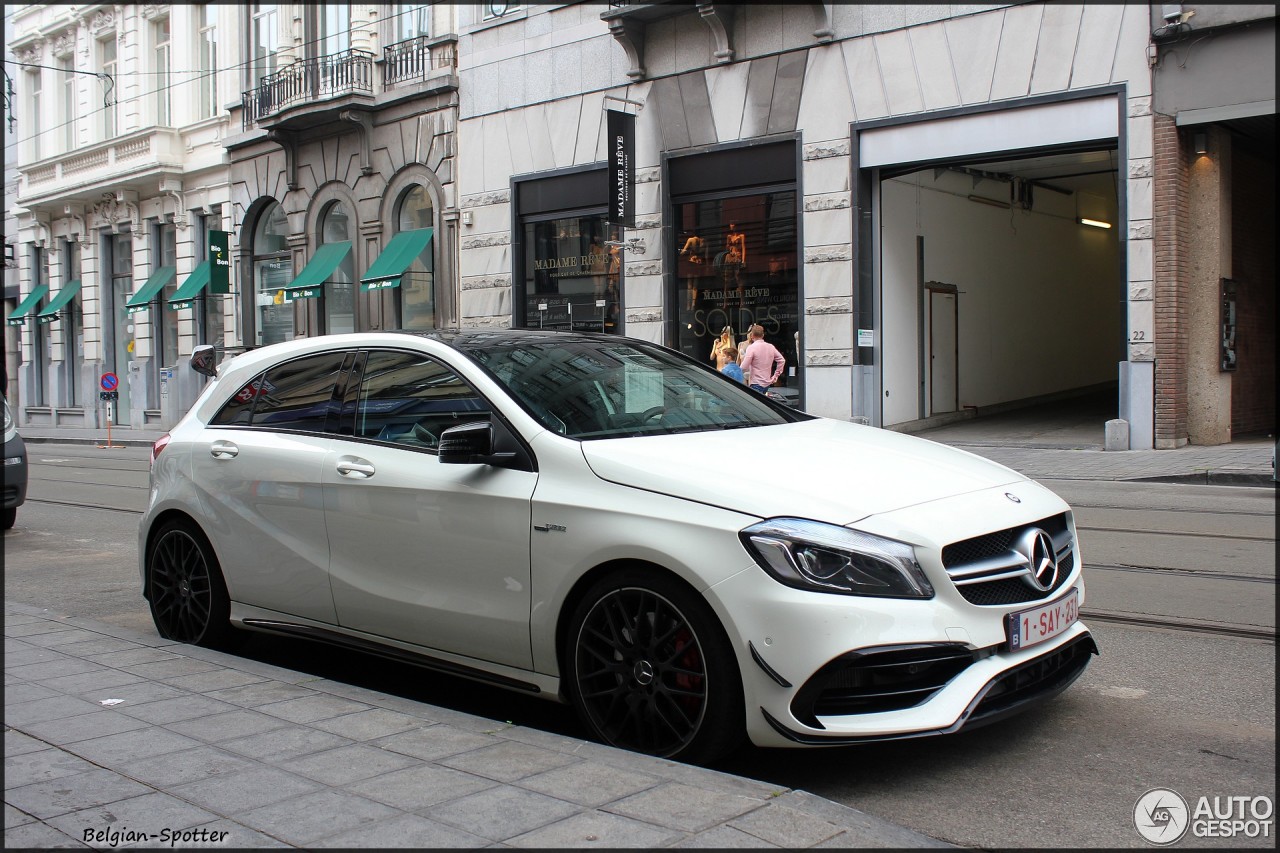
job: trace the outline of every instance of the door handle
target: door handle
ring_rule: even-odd
[[[211,455],[216,459],[227,459],[234,458],[238,453],[238,448],[233,442],[222,440],[212,442],[210,449]]]
[[[366,460],[349,457],[344,457],[337,462],[336,467],[338,472],[345,476],[358,479],[366,479],[372,477],[376,470],[374,466]]]

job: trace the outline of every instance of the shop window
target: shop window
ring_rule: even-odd
[[[354,285],[354,263],[352,253],[348,250],[325,283],[323,298],[323,333],[347,333],[355,331]],[[319,245],[352,242],[352,219],[345,204],[341,202],[332,202],[325,210],[320,219]]]
[[[522,325],[529,328],[546,328],[617,332],[620,303],[621,254],[619,247],[606,244],[621,239],[621,228],[607,224],[605,214],[578,215],[525,223],[523,227],[524,273],[524,295]]]
[[[287,245],[288,227],[283,208],[273,201],[259,216],[253,237],[253,274],[256,299],[256,344],[265,345],[291,339],[294,334],[294,318],[292,304],[285,299],[285,289],[292,279],[292,264]]]
[[[436,306],[434,282],[434,241],[428,242],[403,275],[397,292],[399,317],[398,327],[407,330],[429,330],[436,326]],[[396,220],[398,233],[407,231],[434,228],[434,207],[425,186],[416,185],[406,190],[401,197]]]

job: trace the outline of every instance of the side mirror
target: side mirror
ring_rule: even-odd
[[[193,370],[202,375],[210,377],[216,377],[217,371],[217,361],[215,348],[211,345],[199,345],[194,348],[190,358],[190,364]]]
[[[461,425],[444,430],[440,437],[437,449],[439,462],[446,464],[479,464],[489,462],[493,451],[494,435],[492,424],[486,422],[476,422]]]

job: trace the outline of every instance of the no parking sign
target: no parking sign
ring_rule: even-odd
[[[119,378],[114,372],[105,372],[100,379],[100,399],[105,400],[114,400],[118,399]]]

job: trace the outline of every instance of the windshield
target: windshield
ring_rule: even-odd
[[[766,401],[739,383],[668,349],[633,340],[565,335],[558,338],[537,335],[525,340],[459,342],[460,348],[489,371],[525,409],[550,430],[574,439],[594,439],[766,426],[807,419],[806,415]]]

